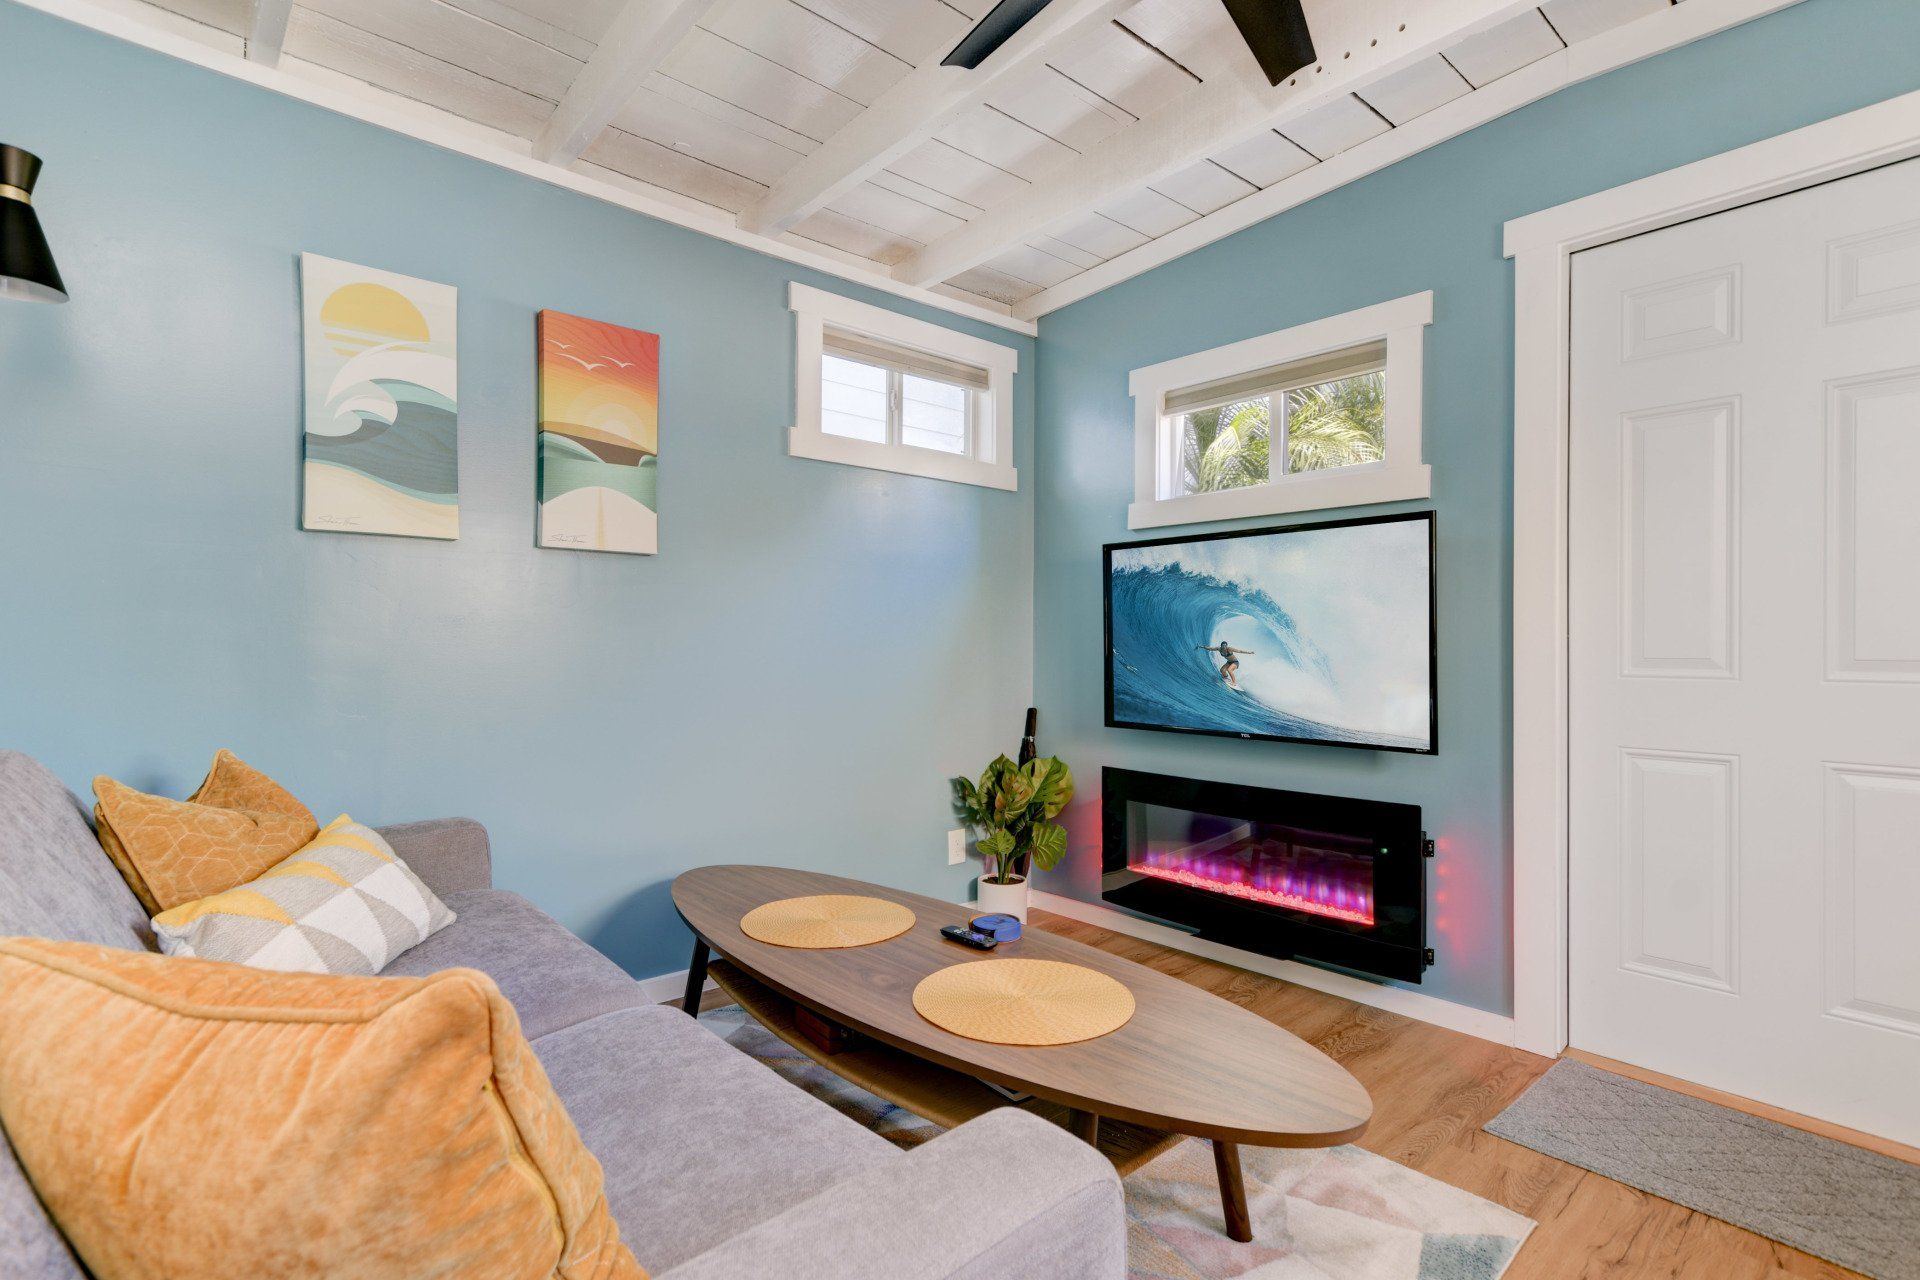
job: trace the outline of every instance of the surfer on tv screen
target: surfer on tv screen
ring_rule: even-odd
[[[1236,672],[1240,664],[1236,655],[1243,654],[1253,655],[1254,650],[1233,648],[1223,640],[1216,646],[1197,646],[1197,648],[1216,654],[1224,659],[1220,673],[1226,684],[1235,689],[1239,689],[1236,678]]]

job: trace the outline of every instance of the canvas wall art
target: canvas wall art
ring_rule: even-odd
[[[310,254],[301,255],[305,391],[305,428],[303,525],[306,529],[452,539],[458,536],[456,288]]]
[[[657,552],[658,412],[659,335],[552,311],[541,311],[536,319],[539,361],[539,545],[545,547],[649,554]]]
[[[1107,721],[1108,725],[1428,753],[1436,746],[1432,576],[1433,516],[1424,513],[1107,546]]]

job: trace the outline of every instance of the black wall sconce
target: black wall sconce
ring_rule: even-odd
[[[45,302],[65,302],[69,299],[31,201],[31,193],[43,163],[38,157],[15,146],[0,144],[0,297]]]

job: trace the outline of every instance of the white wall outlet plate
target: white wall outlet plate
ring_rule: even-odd
[[[948,832],[947,845],[947,860],[949,865],[958,865],[966,862],[967,852],[967,833],[965,829],[955,829]]]

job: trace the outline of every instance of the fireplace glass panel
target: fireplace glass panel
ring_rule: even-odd
[[[1229,817],[1130,800],[1126,804],[1126,869],[1132,873],[1246,901],[1284,908],[1369,927],[1375,923],[1375,847],[1364,839],[1261,821]]]

